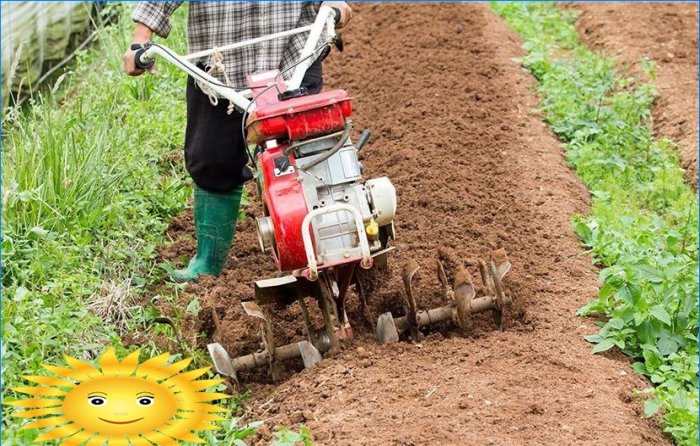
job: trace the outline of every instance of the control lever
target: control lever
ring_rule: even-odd
[[[360,151],[362,147],[366,144],[369,139],[371,135],[371,131],[369,129],[365,129],[361,134],[355,146],[356,150]]]

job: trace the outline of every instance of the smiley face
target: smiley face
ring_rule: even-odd
[[[177,402],[171,389],[155,381],[134,377],[115,376],[99,378],[81,383],[66,395],[62,405],[63,415],[78,426],[90,431],[110,435],[130,435],[148,432],[160,428],[174,416],[177,410]]]

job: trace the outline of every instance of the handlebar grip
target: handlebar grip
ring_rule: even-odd
[[[154,66],[155,60],[143,57],[147,49],[143,44],[135,44],[137,43],[131,45],[130,49],[136,51],[135,58],[135,64],[139,69],[146,70],[150,69]]]
[[[341,19],[341,10],[335,7],[331,7],[332,10],[334,14],[334,22],[337,26]]]

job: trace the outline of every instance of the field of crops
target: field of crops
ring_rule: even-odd
[[[495,2],[491,4],[352,4],[356,14],[345,34],[345,53],[334,52],[325,64],[326,88],[346,88],[354,98],[353,120],[359,128],[371,127],[375,135],[361,152],[367,178],[388,175],[398,193],[397,239],[387,278],[373,288],[365,305],[351,298],[347,314],[356,322],[354,344],[309,370],[291,364],[276,383],[264,373],[250,374],[226,407],[232,410],[220,431],[201,434],[209,444],[698,444],[698,221],[697,162],[697,122],[697,102],[678,99],[697,92],[697,4],[626,6],[614,12],[581,4]],[[206,343],[216,339],[233,354],[248,353],[259,345],[258,325],[241,310],[240,302],[253,297],[253,281],[274,275],[274,262],[259,250],[253,217],[262,212],[252,185],[225,271],[186,286],[167,281],[167,273],[195,253],[190,181],[184,171],[185,75],[161,61],[156,75],[130,79],[121,73],[121,56],[130,39],[130,4],[115,4],[103,12],[121,18],[98,31],[95,44],[81,52],[63,76],[20,106],[3,109],[2,162],[2,400],[14,400],[23,375],[38,374],[42,363],[60,364],[62,353],[92,362],[110,345],[120,358],[140,347],[142,359],[166,351],[208,367]],[[503,246],[513,266],[506,283],[515,300],[502,332],[494,329],[490,316],[477,317],[469,333],[441,325],[427,330],[421,342],[377,346],[373,334],[377,313],[402,310],[401,267],[413,258],[427,266],[442,251],[478,258]],[[22,430],[10,407],[3,408],[2,444],[28,445],[43,429]],[[291,340],[302,340],[297,311],[279,308],[273,325]],[[167,45],[184,54],[187,10],[178,9]],[[430,279],[420,279],[418,306],[435,307],[441,296],[426,292]],[[632,35],[640,25],[658,27],[663,42]],[[688,71],[694,85],[679,84]]]

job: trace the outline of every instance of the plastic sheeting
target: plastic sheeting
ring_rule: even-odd
[[[6,2],[2,1],[1,8],[2,79],[3,90],[8,87],[15,91],[21,83],[26,87],[35,83],[43,73],[46,61],[58,61],[66,57],[71,35],[87,30],[90,26],[93,2]],[[19,62],[10,80],[9,76],[19,53]]]

